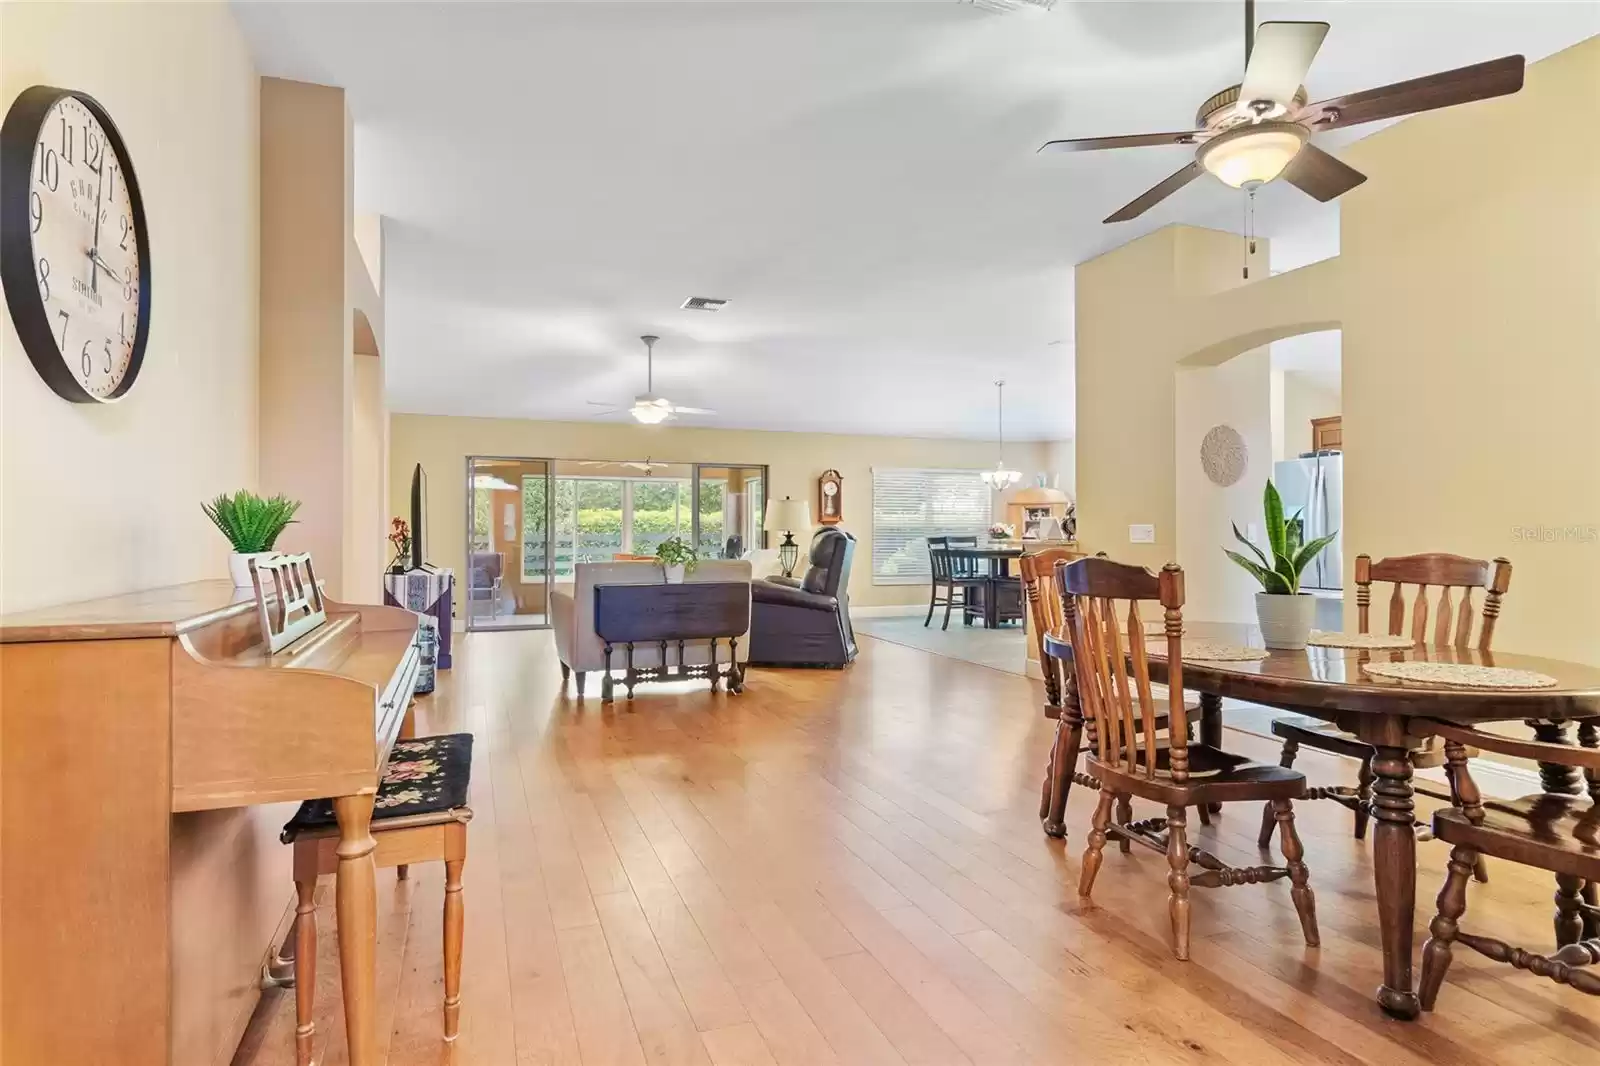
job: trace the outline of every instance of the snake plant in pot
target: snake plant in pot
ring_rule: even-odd
[[[1271,649],[1297,650],[1304,648],[1311,631],[1315,610],[1315,597],[1300,591],[1300,577],[1306,567],[1337,536],[1336,532],[1303,543],[1304,526],[1300,512],[1286,517],[1280,495],[1269,478],[1264,489],[1264,515],[1269,554],[1245,537],[1236,524],[1232,527],[1236,539],[1252,552],[1253,558],[1225,549],[1225,554],[1254,577],[1263,588],[1256,596],[1257,614],[1265,645]]]

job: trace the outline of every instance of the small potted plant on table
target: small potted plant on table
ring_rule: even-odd
[[[1264,516],[1270,556],[1245,537],[1235,523],[1233,530],[1236,539],[1253,553],[1254,560],[1224,548],[1225,554],[1259,581],[1263,590],[1256,594],[1257,615],[1265,646],[1270,649],[1297,650],[1305,647],[1310,634],[1315,612],[1315,598],[1300,591],[1299,582],[1304,569],[1338,534],[1333,533],[1302,544],[1304,527],[1299,512],[1286,518],[1279,493],[1269,478],[1264,491]]]
[[[301,503],[279,495],[263,499],[244,489],[230,496],[224,494],[201,506],[205,513],[229,541],[233,549],[229,557],[229,572],[236,588],[252,588],[250,560],[272,554],[276,540],[293,518]]]
[[[664,573],[665,582],[669,584],[683,584],[685,574],[697,565],[698,560],[696,551],[678,536],[671,536],[660,542],[656,550],[656,558]]]

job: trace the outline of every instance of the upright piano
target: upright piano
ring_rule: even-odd
[[[7,1066],[206,1066],[228,1062],[256,1001],[262,967],[293,916],[289,851],[275,837],[296,800],[335,796],[341,824],[337,909],[351,1061],[359,1066],[376,1061],[372,990],[376,935],[370,816],[380,771],[406,718],[420,660],[417,617],[401,608],[325,602],[327,620],[273,654],[252,591],[212,580],[0,617],[0,1060]]]

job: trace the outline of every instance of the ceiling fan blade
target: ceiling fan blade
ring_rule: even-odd
[[[1178,132],[1053,140],[1042,145],[1035,153],[1056,152],[1077,152],[1119,148],[1165,145],[1195,145],[1208,136],[1208,131],[1184,131]]]
[[[684,406],[675,404],[672,408],[674,413],[704,415],[711,415],[717,413],[713,410]]]
[[[611,402],[595,401],[586,401],[587,404],[591,406],[621,409],[619,405]]]
[[[1248,109],[1253,101],[1270,101],[1287,107],[1291,105],[1329,29],[1329,24],[1324,22],[1302,22],[1268,21],[1256,28],[1254,42],[1239,93],[1239,102],[1242,109]]]
[[[1525,59],[1522,55],[1511,55],[1492,60],[1310,104],[1295,120],[1317,129],[1333,129],[1511,94],[1523,86]]]
[[[1137,217],[1192,181],[1203,173],[1203,168],[1196,160],[1170,176],[1105,219],[1105,224],[1127,221]]]
[[[1312,144],[1305,144],[1283,172],[1282,178],[1321,202],[1331,201],[1364,182],[1367,176]]]

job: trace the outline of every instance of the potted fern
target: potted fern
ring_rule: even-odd
[[[1303,544],[1304,527],[1300,512],[1286,518],[1280,495],[1269,478],[1264,491],[1264,517],[1270,555],[1246,538],[1234,523],[1233,530],[1236,539],[1250,550],[1254,559],[1225,549],[1225,554],[1259,581],[1263,590],[1256,595],[1257,614],[1265,645],[1268,649],[1303,650],[1311,631],[1315,610],[1315,598],[1300,591],[1300,577],[1306,567],[1337,536],[1335,532]]]
[[[223,494],[201,505],[204,512],[228,540],[233,549],[229,557],[229,572],[236,588],[253,587],[249,561],[272,553],[276,540],[293,518],[301,503],[279,495],[264,499],[244,489],[232,495]]]
[[[660,542],[656,550],[656,558],[664,573],[665,582],[669,584],[682,584],[686,573],[697,565],[698,559],[695,549],[683,541],[681,537],[671,536]]]

